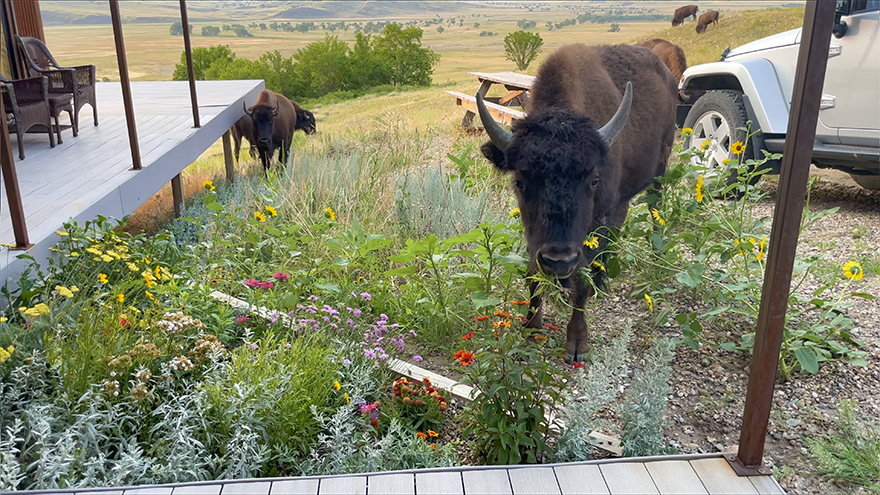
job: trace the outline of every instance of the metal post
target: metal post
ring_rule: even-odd
[[[185,56],[187,64],[189,82],[192,105],[194,128],[200,128],[200,121],[197,97],[193,62],[187,10],[186,5],[186,0],[179,0],[180,6],[183,34],[185,49]]]
[[[836,2],[807,0],[795,78],[777,197],[760,308],[757,324],[740,441],[736,457],[727,456],[733,468],[739,475],[761,475],[770,473],[770,468],[762,464],[764,445],[771,409],[794,261],[803,209],[821,98],[835,11]]]
[[[181,180],[181,173],[172,178],[171,183],[172,190],[173,208],[175,218],[179,218],[181,214],[181,206],[183,202],[183,194]]]
[[[233,162],[233,157],[230,138],[230,131],[227,130],[222,137],[223,148],[227,181],[231,183],[234,181],[235,172]]]
[[[0,143],[2,143],[2,150],[0,150],[0,166],[6,191],[15,240],[16,249],[26,249],[32,246],[29,241],[24,210],[13,157],[10,137],[6,122],[1,122],[0,127]],[[2,97],[0,97],[0,115],[6,116]]]
[[[127,65],[127,61],[124,43],[119,5],[118,0],[109,0],[109,3],[117,56],[124,107],[126,118],[133,166],[133,170],[141,170],[142,166],[138,140],[132,97],[130,81]]]

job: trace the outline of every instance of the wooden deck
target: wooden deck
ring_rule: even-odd
[[[243,114],[242,100],[252,104],[265,84],[260,80],[242,81],[201,81],[197,82],[201,127],[194,130],[188,82],[132,82],[132,91],[143,170],[133,171],[120,83],[97,83],[99,127],[93,126],[91,106],[81,110],[79,136],[74,138],[70,130],[62,131],[63,143],[50,149],[45,133],[25,135],[25,159],[15,161],[30,240],[35,246],[26,252],[42,263],[57,240],[56,230],[72,217],[81,223],[99,215],[120,218],[133,212],[221,137]],[[14,239],[5,188],[0,185],[0,243],[14,243]],[[0,254],[0,283],[11,277],[16,278],[26,263],[14,258],[21,250]],[[12,135],[13,149],[17,149],[17,136]]]
[[[447,495],[471,495],[610,494],[781,494],[785,493],[771,476],[738,477],[723,458],[718,455],[673,456],[533,466],[482,466],[418,470],[337,476],[220,481],[141,487],[96,489],[77,491],[25,492],[76,495],[95,494],[108,495],[400,495],[442,494]]]

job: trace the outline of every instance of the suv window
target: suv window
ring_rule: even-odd
[[[870,11],[876,10],[880,10],[880,0],[853,0],[851,12],[852,13]]]

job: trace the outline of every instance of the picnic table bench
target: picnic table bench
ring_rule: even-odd
[[[510,72],[493,73],[471,72],[467,74],[475,77],[481,82],[479,93],[484,97],[484,101],[489,112],[496,121],[503,124],[511,124],[513,120],[522,119],[527,115],[522,111],[510,107],[514,105],[524,108],[528,99],[528,94],[536,77],[527,75]],[[461,124],[462,129],[473,129],[473,119],[477,112],[476,96],[454,91],[447,91],[447,93],[456,98],[456,104],[465,108],[466,112]],[[508,93],[500,97],[485,97],[489,90],[495,84],[503,85],[507,89]]]

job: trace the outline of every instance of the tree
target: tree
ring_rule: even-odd
[[[389,64],[391,77],[391,84],[398,85],[409,85],[426,86],[432,83],[433,66],[439,63],[440,56],[430,49],[421,47],[422,29],[414,27],[404,29],[396,24],[389,24],[384,27],[383,35],[373,39],[373,48],[378,56],[385,60]]]
[[[608,32],[619,32],[620,30],[618,23],[612,23]]]
[[[231,63],[235,59],[235,55],[228,45],[217,45],[209,48],[199,47],[192,50],[194,73],[196,80],[206,80],[206,74],[209,68],[218,63],[225,64]],[[174,67],[173,80],[187,80],[188,76],[185,51],[181,53],[181,62]]]
[[[260,23],[259,25],[259,29],[262,31],[266,31],[267,29],[267,25],[264,23]]]
[[[174,36],[182,36],[183,32],[182,23],[179,21],[172,24],[170,28],[170,34]],[[190,24],[189,26],[190,34],[192,34],[193,26]]]
[[[201,31],[201,35],[204,36],[218,36],[220,33],[220,28],[215,26],[204,26]]]
[[[474,22],[473,25],[474,28],[478,28],[480,25],[480,23],[478,22]]]
[[[238,37],[253,37],[253,34],[249,32],[247,28],[243,26],[240,25],[235,27],[235,32]]]
[[[438,33],[442,34],[442,33],[444,30],[445,29],[441,26],[440,25],[437,29]]]
[[[506,58],[514,62],[519,70],[523,71],[527,69],[529,65],[537,56],[540,52],[543,44],[543,39],[538,33],[530,33],[520,30],[508,34],[504,39]]]

